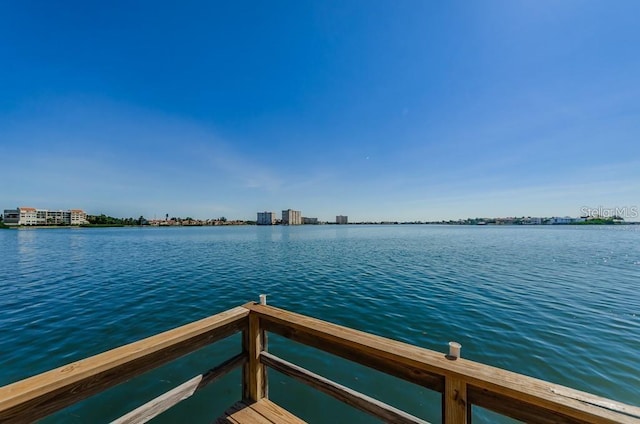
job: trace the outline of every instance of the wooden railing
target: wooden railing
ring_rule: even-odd
[[[103,353],[0,388],[0,423],[19,423],[32,422],[157,367],[235,333],[246,329],[249,313],[249,309],[237,307],[202,320]],[[246,361],[246,352],[239,357],[191,380],[188,389],[195,391]],[[150,410],[159,411],[157,405],[146,404]],[[133,419],[125,422],[144,422],[144,420]],[[172,406],[165,402],[161,404],[165,409]],[[139,407],[137,415],[142,412]]]
[[[624,404],[540,380],[463,359],[450,360],[443,354],[261,304],[250,303],[202,320],[68,365],[0,388],[0,422],[31,422],[237,332],[243,332],[241,353],[116,420],[119,424],[146,422],[237,367],[243,366],[243,400],[258,401],[268,395],[267,369],[270,368],[304,383],[387,422],[408,423],[425,423],[421,419],[307,370],[269,353],[266,348],[267,333],[274,333],[441,393],[443,423],[470,423],[472,404],[525,422],[542,423],[640,423],[640,408]]]

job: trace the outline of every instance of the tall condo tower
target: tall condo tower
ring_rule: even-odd
[[[285,225],[300,225],[302,224],[302,220],[301,211],[296,211],[294,210],[288,209],[282,211],[282,224]]]

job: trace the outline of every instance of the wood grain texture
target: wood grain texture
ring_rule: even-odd
[[[0,423],[31,422],[239,331],[243,331],[243,352],[230,360],[236,367],[243,363],[243,398],[256,400],[252,405],[265,405],[265,411],[278,406],[267,403],[267,381],[266,364],[316,387],[352,405],[395,422],[420,422],[405,413],[266,353],[266,331],[270,331],[299,342],[443,393],[443,415],[445,422],[469,422],[472,404],[527,422],[546,424],[553,423],[603,423],[640,424],[640,408],[464,359],[448,360],[443,354],[269,306],[251,303],[213,316],[0,388]],[[147,404],[145,409],[138,411],[137,419],[148,416],[191,395],[200,388],[218,378],[215,368]],[[228,422],[269,419],[258,407],[237,415],[227,415]],[[284,413],[282,420],[294,419]]]
[[[30,378],[0,388],[0,423],[21,423],[34,421],[88,397],[214,342],[241,330],[247,326],[248,310],[242,307],[237,307],[202,320],[87,358]]]
[[[302,424],[306,423],[305,421],[278,405],[265,398],[251,405],[252,409],[253,409],[269,419],[274,423],[289,424]]]
[[[438,392],[444,392],[444,377],[421,368],[410,361],[397,361],[391,360],[383,355],[369,354],[363,354],[362,350],[349,344],[334,343],[311,332],[304,331],[278,322],[265,321],[263,326],[266,331],[275,333],[295,341],[318,349],[388,374],[413,383]]]
[[[260,325],[260,318],[255,314],[249,315],[248,338],[248,383],[249,400],[254,401],[258,401],[266,396],[266,370],[264,366],[260,361],[259,357],[264,347],[264,332]]]
[[[586,397],[584,393],[575,391],[562,387],[554,387],[551,392],[559,395],[595,405],[607,409],[634,417],[640,419],[640,407],[636,406],[628,405],[605,398],[589,394]]]
[[[448,377],[445,381],[445,392],[443,395],[443,424],[466,424],[470,419],[470,410],[467,398],[467,388],[464,380]]]
[[[267,352],[263,352],[260,357],[262,362],[266,365],[288,376],[308,385],[341,401],[351,406],[376,417],[386,422],[402,424],[428,424],[427,422],[378,400],[363,394],[338,383],[332,381],[296,365],[270,354]]]
[[[539,422],[545,422],[544,414],[550,417],[562,417],[570,422],[608,423],[612,424],[629,423],[640,424],[638,418],[605,408],[589,400],[597,397],[590,394],[519,374],[463,359],[448,360],[443,353],[436,352],[414,346],[287,311],[271,306],[249,304],[243,306],[259,316],[266,330],[275,332],[291,339],[347,358],[363,364],[374,362],[380,370],[394,374],[398,367],[408,367],[425,375],[431,375],[435,378],[446,378],[450,377],[464,381],[468,385],[492,394],[506,402],[517,402],[543,415]],[[485,403],[480,406],[505,414],[505,409],[497,410],[495,403]],[[385,363],[390,363],[388,372],[385,368]],[[553,390],[563,390],[562,395]]]
[[[237,420],[232,417],[236,412],[240,411],[249,405],[243,401],[241,401],[234,404],[225,411],[223,415],[218,418],[215,422],[217,424],[239,424],[241,423]]]
[[[523,422],[541,424],[584,424],[588,421],[580,420],[563,415],[555,413],[546,409],[534,406],[523,401],[504,396],[479,388],[472,386],[467,386],[467,399],[470,404],[479,406],[490,410],[516,419]]]
[[[215,367],[209,370],[203,374],[203,378],[198,387],[198,391],[199,390],[214,382],[223,377],[230,372],[238,367],[243,366],[248,362],[247,356],[243,351],[241,353],[227,360]]]
[[[136,409],[113,421],[112,424],[132,424],[145,423],[174,406],[181,401],[190,397],[195,393],[202,379],[202,374],[180,385]]]
[[[216,424],[303,424],[307,423],[283,408],[265,398],[263,398],[256,402],[246,401],[242,401],[235,404],[226,411],[223,416],[215,420]]]

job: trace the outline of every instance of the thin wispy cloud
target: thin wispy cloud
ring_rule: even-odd
[[[8,145],[20,146],[29,153],[18,162],[4,157],[3,169],[16,180],[8,186],[15,188],[4,193],[8,197],[29,200],[29,204],[60,198],[67,199],[63,203],[70,203],[90,209],[97,194],[111,203],[113,212],[126,210],[132,193],[141,196],[138,201],[152,205],[162,202],[150,200],[157,196],[164,196],[164,201],[171,201],[173,189],[187,188],[176,194],[176,200],[197,203],[196,196],[188,195],[188,187],[197,187],[202,194],[208,195],[207,187],[229,186],[233,188],[276,191],[282,187],[282,177],[254,158],[243,156],[233,150],[232,143],[223,141],[204,125],[173,117],[168,119],[164,114],[133,107],[95,100],[92,108],[68,98],[63,101],[63,109],[55,100],[41,107],[43,114],[33,116],[1,135]],[[234,210],[227,206],[213,205],[205,202],[198,205],[198,209]],[[32,198],[17,195],[26,189],[44,192]],[[29,146],[42,145],[33,151]]]

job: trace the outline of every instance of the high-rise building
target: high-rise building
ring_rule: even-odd
[[[258,212],[257,215],[257,222],[256,220],[257,225],[274,225],[276,222],[276,214],[273,212],[268,212],[264,211],[266,212]]]
[[[348,216],[339,215],[337,216],[336,217],[336,224],[348,224]]]
[[[294,210],[288,209],[282,211],[282,224],[285,225],[300,225],[302,224],[302,220],[301,211],[296,211]]]

